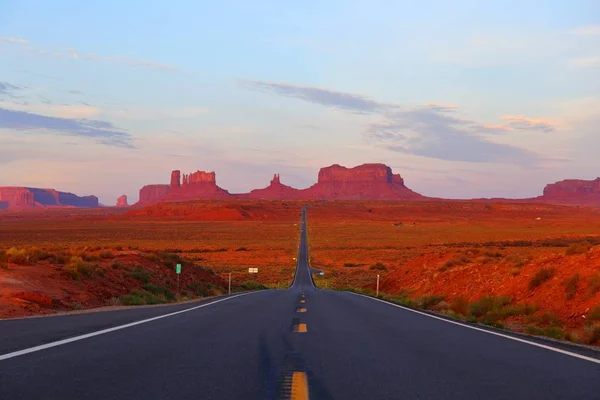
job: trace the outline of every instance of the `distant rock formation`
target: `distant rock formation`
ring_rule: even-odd
[[[190,174],[183,174],[181,183],[181,173],[177,170],[171,172],[171,185],[146,185],[140,191],[140,200],[138,204],[143,205],[161,202],[180,201],[200,199],[235,199],[268,200],[302,199],[309,200],[417,200],[427,198],[407,188],[401,176],[397,174],[393,174],[391,168],[383,164],[366,164],[352,168],[347,168],[336,164],[320,170],[317,183],[309,188],[301,190],[282,184],[279,174],[275,174],[269,185],[262,189],[256,189],[244,194],[232,194],[216,185],[215,172],[196,171]]]
[[[535,199],[545,202],[569,205],[579,205],[600,206],[600,177],[594,180],[565,180],[550,184],[545,187],[542,196]]]
[[[116,207],[128,207],[128,203],[127,196],[125,195],[121,195],[117,200]]]
[[[22,187],[0,187],[0,209],[24,209],[50,207],[99,207],[99,202],[97,196],[78,196],[72,193],[57,191],[53,189],[46,189]]]

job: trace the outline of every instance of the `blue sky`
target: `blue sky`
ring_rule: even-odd
[[[598,1],[293,1],[104,1],[100,2],[3,0],[0,9],[0,185],[48,187],[99,196],[106,205],[125,193],[134,201],[142,184],[167,183],[171,169],[216,171],[218,184],[235,193],[266,186],[274,173],[280,173],[283,183],[305,188],[315,182],[319,168],[336,163],[349,166],[383,161],[404,177],[408,186],[426,195],[450,197],[537,196],[546,183],[567,178],[593,179],[599,175],[597,156],[600,140],[600,8]]]

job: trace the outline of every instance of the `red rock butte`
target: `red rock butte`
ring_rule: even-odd
[[[53,189],[46,189],[23,187],[12,187],[0,187],[0,209],[25,209],[55,207],[87,207],[91,208],[100,206],[96,196],[78,196],[72,193],[57,191]]]
[[[216,176],[214,172],[197,171],[193,173],[181,175],[180,171],[176,170],[171,173],[171,180],[169,185],[146,185],[140,191],[140,200],[138,204],[143,205],[159,202],[180,201],[199,199],[228,199],[273,200],[297,199],[308,200],[422,200],[427,198],[405,187],[403,178],[398,174],[393,174],[391,168],[383,164],[365,164],[350,169],[336,164],[320,170],[317,183],[306,189],[298,189],[282,184],[279,174],[275,174],[267,188],[253,190],[249,193],[233,194],[219,187],[216,183]]]

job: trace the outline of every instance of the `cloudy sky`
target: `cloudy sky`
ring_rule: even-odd
[[[0,184],[45,187],[99,196],[102,203],[112,205],[121,193],[137,201],[139,187],[151,183],[168,183],[171,169],[217,171],[217,184],[235,193],[266,186],[274,173],[279,172],[284,183],[301,188],[314,184],[320,167],[336,163],[349,166],[370,162],[384,162],[404,177],[408,187],[427,195],[457,198],[480,197],[524,197],[538,195],[546,183],[567,178],[591,179],[600,176],[600,3],[596,1],[481,1],[321,0],[121,1],[1,0],[0,9]]]

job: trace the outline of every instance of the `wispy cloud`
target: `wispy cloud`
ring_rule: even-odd
[[[386,116],[387,120],[384,124],[373,124],[365,133],[366,138],[379,146],[391,151],[416,155],[449,161],[483,162],[504,162],[525,165],[535,164],[537,156],[519,147],[494,142],[480,135],[487,132],[486,128],[478,122],[459,118],[446,112],[442,112],[436,109],[415,108],[391,113]]]
[[[592,56],[588,57],[582,57],[573,59],[569,62],[571,66],[583,68],[600,68],[600,56]]]
[[[66,48],[57,51],[40,48],[33,46],[27,40],[3,37],[0,41],[18,45],[26,51],[33,52],[41,55],[62,58],[66,58],[89,61],[111,63],[119,64],[131,67],[152,69],[162,71],[169,71],[173,72],[178,71],[178,67],[171,65],[153,61],[127,57],[123,56],[104,56],[92,53],[84,53],[72,48]]]
[[[586,26],[583,26],[574,28],[571,32],[572,34],[579,35],[600,35],[600,25],[590,25]]]
[[[15,44],[26,44],[29,42],[26,40],[18,38],[6,37],[0,37],[0,42],[3,42]]]
[[[525,116],[519,115],[506,115],[501,118],[509,122],[504,126],[516,130],[532,131],[547,132],[551,132],[556,130],[556,125],[547,120],[543,119],[539,119],[531,118]]]
[[[269,82],[248,80],[240,80],[239,85],[248,89],[261,91],[288,97],[297,98],[309,102],[357,113],[373,113],[382,112],[394,108],[394,105],[377,102],[360,95],[328,90],[324,88],[300,86],[284,83]]]
[[[21,90],[24,88],[5,82],[0,82],[0,95],[4,95],[8,97],[15,97],[17,96],[13,93]]]
[[[84,119],[73,119],[48,116],[22,111],[0,108],[0,129],[13,129],[21,131],[35,131],[39,130],[51,132],[55,134],[75,136],[95,139],[100,143],[108,145],[133,148],[131,141],[132,138],[130,134],[116,127],[109,122]]]
[[[68,90],[67,93],[75,95],[84,95],[84,93],[82,91],[78,90]]]
[[[273,83],[258,81],[243,81],[242,86],[248,88],[282,96],[294,98],[355,113],[381,115],[381,121],[369,123],[364,134],[369,142],[379,147],[392,151],[450,161],[482,162],[504,162],[522,165],[534,165],[539,161],[538,156],[526,150],[507,144],[499,143],[488,138],[485,134],[506,134],[512,131],[536,131],[549,132],[555,128],[545,120],[538,120],[522,116],[506,116],[504,124],[486,124],[471,120],[460,118],[455,115],[456,106],[433,103],[411,108],[379,102],[360,95],[333,91],[321,88],[299,86],[283,83]]]

